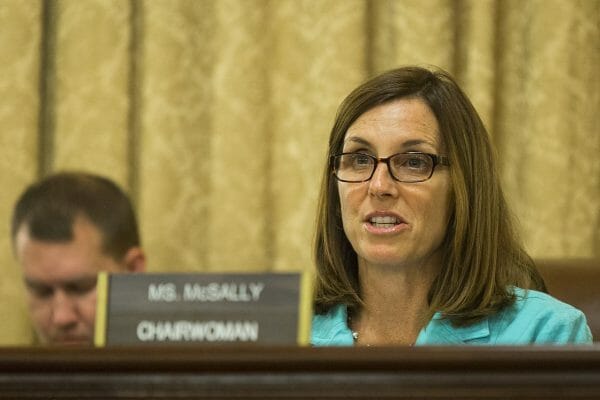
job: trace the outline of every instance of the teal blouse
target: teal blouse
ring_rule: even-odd
[[[421,330],[414,345],[468,345],[472,344],[485,345],[572,344],[592,344],[592,336],[584,315],[581,311],[546,294],[538,291],[515,288],[516,300],[513,304],[488,317],[468,326],[456,327],[440,313],[436,313],[426,327]],[[350,346],[354,344],[352,333],[347,324],[347,306],[337,305],[324,314],[314,315],[312,322],[311,344],[315,346]]]

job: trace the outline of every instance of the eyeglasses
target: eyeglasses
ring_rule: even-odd
[[[385,158],[378,158],[369,154],[359,153],[343,153],[331,156],[331,163],[335,177],[340,181],[355,183],[369,181],[373,176],[377,166],[381,162],[385,163],[391,176],[396,180],[401,182],[410,183],[422,182],[430,179],[437,165],[449,166],[449,159],[445,156],[440,156],[432,154],[417,152],[409,152],[405,153],[398,153]]]

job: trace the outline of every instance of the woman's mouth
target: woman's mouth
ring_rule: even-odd
[[[398,216],[389,213],[384,215],[379,215],[375,214],[368,216],[365,222],[365,229],[369,232],[375,234],[391,234],[398,233],[406,229],[408,225],[405,220]]]
[[[369,219],[369,223],[375,227],[378,228],[391,228],[401,223],[401,221],[399,218],[392,216],[375,216],[377,217],[372,217]]]

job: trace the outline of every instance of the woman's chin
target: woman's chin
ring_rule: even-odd
[[[390,267],[402,265],[408,262],[408,258],[406,255],[400,254],[396,251],[392,251],[383,249],[379,249],[378,251],[374,251],[370,252],[363,257],[360,257],[361,263],[367,266],[375,266]]]

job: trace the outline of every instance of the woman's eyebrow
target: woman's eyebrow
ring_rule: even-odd
[[[435,147],[435,143],[428,140],[422,139],[412,139],[401,143],[401,148],[407,148],[415,146],[424,145],[422,144],[433,146]],[[343,143],[354,143],[366,146],[371,146],[370,142],[360,137],[353,136],[346,139]]]
[[[353,137],[346,138],[346,140],[344,140],[344,143],[356,143],[361,145],[370,146],[370,142],[362,138],[355,136],[351,136]]]
[[[403,147],[409,147],[423,145],[423,144],[433,146],[435,147],[435,144],[430,141],[421,139],[411,139],[413,140],[409,140],[403,143],[402,144]]]

